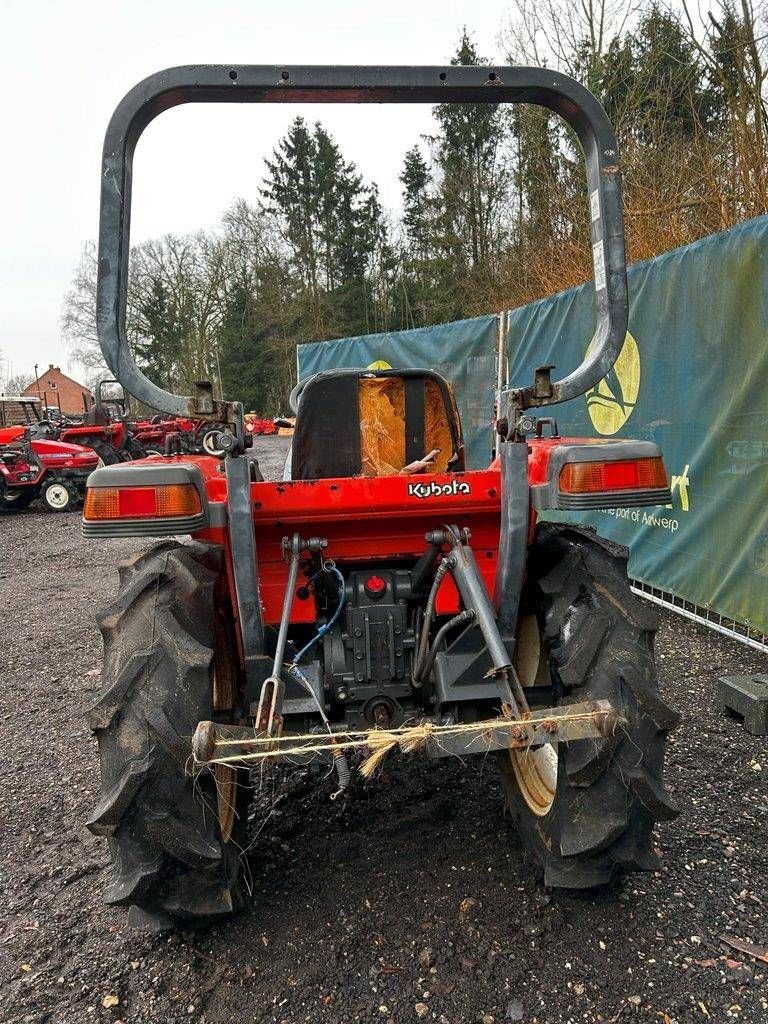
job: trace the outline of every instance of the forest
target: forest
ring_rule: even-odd
[[[187,393],[192,380],[213,380],[216,392],[262,414],[283,413],[295,373],[295,345],[303,342],[428,325],[513,308],[584,281],[592,275],[583,166],[576,139],[557,116],[531,106],[447,105],[434,107],[434,134],[412,140],[402,157],[400,210],[384,210],[374,181],[366,181],[323,125],[296,117],[265,163],[251,200],[234,197],[219,226],[184,236],[168,235],[134,246],[129,288],[128,333],[138,361],[150,378],[166,388]],[[670,7],[645,0],[521,0],[499,31],[497,61],[477,50],[470,28],[460,31],[453,65],[519,64],[547,65],[577,78],[600,98],[612,121],[620,144],[628,262],[643,260],[767,211],[766,12],[751,0],[714,0],[707,11],[687,0]],[[103,371],[95,330],[95,244],[87,241],[62,306],[61,327],[73,357],[95,378]]]

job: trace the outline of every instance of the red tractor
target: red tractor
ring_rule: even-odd
[[[109,424],[122,423],[126,429],[122,442],[129,458],[138,459],[150,455],[165,454],[169,444],[174,452],[203,453],[218,455],[224,454],[218,447],[219,438],[226,425],[211,423],[208,419],[183,416],[165,417],[158,415],[142,419],[131,419],[128,399],[118,381],[105,379],[97,384],[92,418],[94,422]]]
[[[171,434],[181,433],[185,435],[191,434],[195,426],[195,421],[187,417],[167,418],[157,415],[147,419],[132,421],[131,426],[133,436],[144,447],[146,454],[163,454],[166,446],[166,440]]]
[[[58,512],[72,511],[82,502],[88,475],[102,463],[97,454],[90,449],[65,443],[41,439],[33,440],[16,437],[9,439],[6,435],[14,432],[13,428],[0,429],[0,509],[13,510],[25,509],[38,497],[48,510]]]
[[[101,757],[101,794],[88,826],[108,841],[113,865],[106,899],[130,906],[129,922],[148,929],[217,918],[239,907],[249,766],[323,762],[336,768],[337,796],[349,786],[351,756],[365,750],[367,772],[393,748],[443,756],[496,753],[509,811],[549,885],[588,889],[622,872],[656,867],[652,828],[678,812],[661,779],[665,741],[677,718],[659,695],[653,652],[656,615],[629,588],[626,551],[579,527],[541,521],[548,511],[666,505],[671,496],[660,451],[653,442],[560,437],[550,417],[536,421],[535,410],[582,395],[609,372],[626,337],[627,299],[621,200],[616,141],[601,105],[580,84],[549,70],[514,67],[343,67],[197,66],[172,68],[143,81],[119,104],[107,131],[103,157],[97,324],[104,357],[128,392],[165,413],[226,423],[219,457],[189,454],[97,470],[90,478],[83,516],[83,533],[94,540],[131,536],[167,538],[121,565],[119,594],[99,619],[104,640],[103,691],[89,712]],[[153,385],[132,361],[125,332],[132,155],[141,131],[161,110],[187,101],[314,102],[538,103],[561,114],[579,137],[585,154],[595,273],[597,332],[584,364],[559,381],[543,366],[531,384],[499,394],[498,454],[487,468],[468,472],[456,403],[447,382],[431,370],[339,370],[317,374],[295,390],[296,425],[287,481],[267,482],[245,452],[242,406],[213,400],[211,385],[197,384],[193,397],[178,397]],[[169,539],[191,533],[190,544]]]
[[[133,440],[142,446],[146,454],[165,454],[168,444],[175,445],[182,451],[200,454],[204,453],[221,456],[223,452],[219,447],[220,437],[227,424],[214,424],[202,418],[176,417],[170,419],[159,416],[155,416],[148,420],[132,421],[130,427]]]
[[[125,414],[125,403],[121,387],[117,397],[109,397],[106,389],[118,383],[110,380],[101,380],[95,390],[93,407],[85,410],[80,418],[63,418],[56,426],[58,438],[71,443],[85,445],[95,450],[106,465],[114,464],[144,457],[146,453],[142,445],[134,438]]]
[[[54,427],[55,436],[60,440],[73,444],[90,447],[102,460],[107,465],[143,457],[143,451],[132,454],[129,447],[130,439],[126,425],[120,422],[93,423],[87,417],[82,420],[66,420]]]
[[[106,412],[97,413],[95,409],[86,411],[79,419],[64,416],[49,406],[45,408],[45,415],[41,415],[38,399],[23,397],[13,400],[20,411],[17,425],[5,429],[13,432],[15,438],[30,437],[34,439],[53,440],[92,449],[106,466],[144,456],[144,449],[135,447],[127,425],[119,420],[113,421]]]

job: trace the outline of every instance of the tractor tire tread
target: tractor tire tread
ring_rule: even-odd
[[[632,593],[627,576],[627,550],[580,526],[539,524],[529,560],[532,597],[547,650],[553,689],[559,704],[607,698],[624,717],[627,724],[608,739],[575,741],[560,750],[555,801],[546,816],[536,816],[527,808],[507,756],[500,759],[507,802],[526,846],[533,851],[544,868],[545,884],[558,887],[588,888],[609,882],[622,870],[647,870],[659,864],[653,849],[653,829],[655,822],[672,820],[679,812],[661,777],[666,736],[680,718],[659,696],[652,646],[659,617]]]
[[[90,447],[101,459],[105,466],[117,464],[121,461],[119,455],[112,445],[102,440],[89,443],[85,443],[83,447]]]
[[[218,829],[215,780],[208,771],[193,779],[188,773],[191,736],[199,720],[213,718],[212,700],[214,588],[221,562],[221,549],[212,544],[165,541],[121,564],[120,589],[117,597],[98,619],[104,642],[103,688],[86,716],[98,739],[102,772],[102,795],[87,825],[97,835],[107,836],[112,856],[112,876],[106,891],[107,902],[134,904],[133,921],[200,920],[231,912],[239,901],[240,839],[244,821],[237,821],[232,841],[223,844]]]

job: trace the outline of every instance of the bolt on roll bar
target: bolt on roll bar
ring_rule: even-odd
[[[605,111],[590,91],[564,75],[541,68],[468,66],[425,67],[275,66],[190,65],[171,68],[152,75],[134,87],[117,106],[107,129],[103,150],[97,291],[97,326],[101,350],[116,379],[138,400],[164,413],[218,417],[227,421],[230,404],[213,401],[210,385],[197,384],[195,396],[177,396],[153,384],[137,366],[129,347],[125,327],[129,255],[133,152],[144,129],[159,113],[182,103],[259,103],[533,103],[560,114],[578,136],[586,161],[597,320],[594,341],[580,367],[559,381],[551,382],[548,368],[537,371],[535,384],[504,393],[515,410],[567,401],[593,388],[612,367],[621,349],[627,328],[627,291],[621,192],[617,144]]]

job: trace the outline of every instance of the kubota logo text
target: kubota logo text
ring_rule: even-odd
[[[422,498],[426,498],[446,496],[469,495],[471,491],[470,485],[464,481],[452,480],[450,483],[440,484],[434,481],[428,482],[408,483],[408,496]]]
[[[641,371],[639,349],[633,336],[627,332],[624,344],[613,367],[597,386],[586,393],[587,408],[594,427],[601,435],[613,435],[626,423],[634,408],[639,392]],[[588,354],[592,346],[591,342],[586,354]]]

